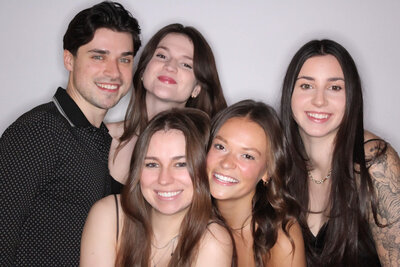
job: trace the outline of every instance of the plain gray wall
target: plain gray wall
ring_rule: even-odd
[[[130,0],[122,0],[121,2],[138,19],[142,29],[143,44],[161,27],[174,22],[195,26],[204,34],[213,49],[225,95],[229,105],[247,97],[264,101],[276,107],[278,106],[281,85],[285,71],[293,54],[306,42],[312,39],[330,38],[342,44],[352,55],[359,69],[363,84],[365,128],[389,141],[395,148],[400,149],[400,126],[399,122],[400,108],[400,90],[399,86],[400,68],[400,31],[400,1],[396,0],[377,1],[373,0],[338,0],[332,1],[310,0],[287,0],[277,1],[253,0],[249,1],[237,0]],[[1,35],[0,48],[0,80],[2,84],[0,91],[0,133],[23,113],[37,105],[49,101],[58,86],[67,86],[68,72],[63,68],[62,53],[62,38],[69,22],[76,13],[98,2],[86,0],[35,0],[0,0],[0,31]],[[122,120],[127,106],[128,96],[105,117],[107,121]]]

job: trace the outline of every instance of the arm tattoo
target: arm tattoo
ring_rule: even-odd
[[[386,227],[380,227],[376,225],[371,214],[370,219],[370,226],[376,245],[379,257],[383,266],[400,266],[400,160],[395,150],[388,144],[386,151],[372,160],[369,170],[377,198],[378,208],[377,214],[379,222]],[[367,154],[372,153],[372,154],[381,148],[379,146],[375,146],[365,153]]]

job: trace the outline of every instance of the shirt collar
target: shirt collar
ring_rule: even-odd
[[[68,94],[65,89],[59,87],[56,92],[53,98],[53,101],[60,112],[73,127],[94,127],[87,119],[81,110],[71,97]],[[105,126],[103,122],[99,128],[105,128]]]

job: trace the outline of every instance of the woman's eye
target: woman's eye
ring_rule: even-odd
[[[334,85],[330,87],[332,89],[330,90],[337,91],[338,91],[342,89],[342,87],[337,85]]]
[[[191,70],[192,68],[193,67],[189,64],[185,63],[182,64],[183,66],[184,67]]]
[[[224,150],[225,149],[223,145],[219,144],[214,144],[214,148],[216,148],[218,150]]]
[[[249,154],[243,154],[242,157],[249,160],[255,160],[255,157]]]
[[[163,59],[167,58],[166,57],[166,56],[160,53],[158,53],[157,52],[156,57]]]
[[[186,162],[178,162],[174,165],[177,167],[186,167],[187,166]]]
[[[147,162],[149,163],[145,163],[145,167],[148,168],[154,168],[158,167],[158,164],[154,162]]]
[[[301,83],[300,88],[305,89],[310,89],[313,87],[309,84],[302,84]]]

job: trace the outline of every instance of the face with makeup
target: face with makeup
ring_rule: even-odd
[[[194,49],[192,41],[186,35],[175,33],[169,33],[160,41],[151,59],[147,65],[143,74],[143,84],[146,89],[146,103],[153,103],[156,101],[160,101],[171,104],[175,107],[184,107],[189,97],[195,97],[200,93],[201,87],[197,84],[193,68],[193,59]]]
[[[227,120],[221,127],[213,140],[207,156],[207,165],[211,194],[219,201],[243,201],[251,201],[255,193],[255,189],[258,182],[262,179],[266,182],[267,176],[267,158],[268,144],[266,135],[262,127],[247,118],[241,117],[234,117]]]
[[[295,84],[291,100],[291,105],[293,116],[299,127],[299,131],[302,138],[328,138],[333,139],[336,135],[344,115],[346,103],[344,74],[338,61],[333,55],[326,55],[312,57],[305,61],[300,71]]]
[[[142,170],[140,181],[140,187],[144,197],[149,204],[153,207],[153,212],[160,213],[166,215],[185,214],[192,201],[193,193],[193,186],[186,162],[186,143],[184,134],[180,130],[171,129],[169,130],[160,130],[153,134],[150,141]]]

